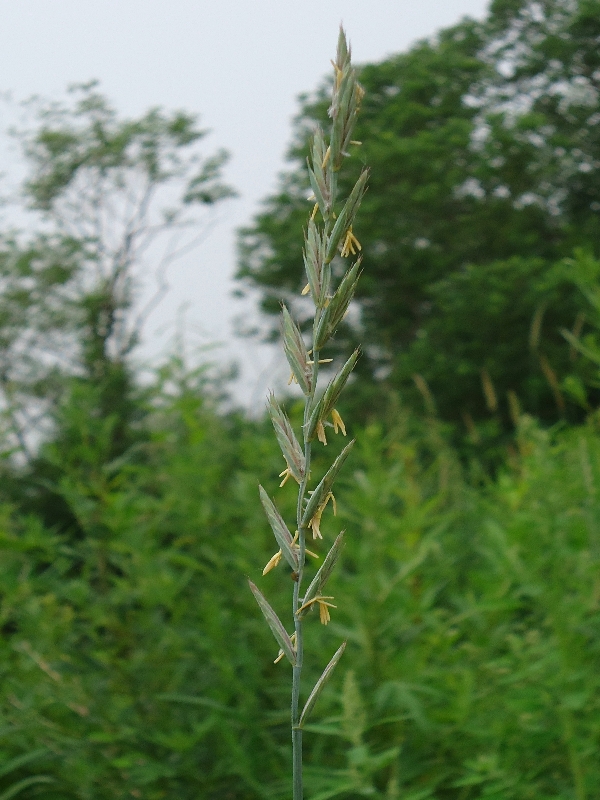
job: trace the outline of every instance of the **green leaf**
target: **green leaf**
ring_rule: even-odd
[[[562,335],[571,345],[575,349],[595,364],[600,366],[600,350],[593,343],[592,346],[583,343],[568,330],[563,328],[559,331]]]
[[[329,662],[322,674],[318,680],[308,698],[300,716],[299,726],[301,729],[311,713],[322,690],[329,679],[346,648],[346,642],[343,642]]]
[[[317,794],[312,796],[310,800],[335,800],[333,799],[342,795],[347,797],[349,793],[356,789],[356,781],[353,781],[347,782],[341,782],[333,788],[322,791]]]
[[[34,751],[32,751],[16,757],[5,763],[0,768],[0,778],[10,772],[18,769],[34,760],[48,754],[48,750],[45,748],[41,748]]]
[[[213,709],[231,716],[239,716],[239,712],[226,705],[211,699],[197,696],[178,693],[162,693],[155,696],[156,700],[179,703],[187,705],[192,705],[209,708]]]
[[[293,667],[296,662],[295,652],[290,638],[276,613],[255,584],[250,580],[248,580],[249,586],[277,642]]]
[[[0,796],[0,800],[9,800],[30,786],[43,783],[54,783],[55,779],[48,776],[41,775],[39,776],[34,776],[26,778],[13,784],[5,791]]]
[[[270,524],[277,542],[285,558],[293,570],[298,569],[298,558],[296,553],[292,547],[292,537],[283,519],[272,501],[262,486],[259,485],[260,498]]]

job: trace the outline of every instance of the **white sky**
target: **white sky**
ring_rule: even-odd
[[[314,89],[330,68],[329,59],[334,55],[339,23],[343,21],[352,45],[354,63],[377,61],[407,48],[413,42],[468,16],[482,18],[488,4],[485,0],[236,0],[0,0],[0,92],[10,91],[17,101],[35,94],[62,99],[66,85],[98,78],[102,90],[125,116],[137,115],[154,105],[201,114],[201,125],[213,131],[205,141],[207,154],[223,146],[233,155],[224,175],[241,196],[223,207],[208,239],[191,256],[173,266],[169,276],[171,292],[148,321],[142,353],[150,358],[164,351],[176,332],[176,320],[185,306],[185,335],[191,346],[221,341],[223,356],[244,362],[244,379],[239,391],[247,404],[260,401],[276,367],[270,350],[233,336],[232,317],[250,310],[231,297],[235,255],[235,228],[248,223],[263,197],[275,188],[291,133],[291,119],[298,110],[297,95]]]

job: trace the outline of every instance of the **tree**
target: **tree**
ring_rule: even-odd
[[[167,290],[165,271],[171,263],[198,243],[207,232],[206,210],[234,193],[219,179],[226,152],[203,158],[197,147],[205,134],[191,114],[152,109],[137,119],[121,119],[93,83],[75,88],[73,105],[38,103],[33,128],[18,134],[29,170],[23,189],[23,199],[33,216],[33,233],[5,235],[0,244],[0,386],[3,421],[2,451],[5,458],[4,497],[38,510],[47,523],[78,531],[77,513],[60,484],[67,472],[72,483],[76,471],[85,486],[102,486],[102,470],[148,437],[143,423],[147,407],[130,359],[146,317]],[[158,289],[144,309],[134,307],[141,285],[154,273]],[[54,448],[40,448],[40,442],[51,439]],[[25,471],[14,471],[19,462]]]
[[[128,446],[124,427],[128,420],[129,355],[137,343],[144,320],[166,291],[165,269],[183,253],[195,246],[206,232],[206,221],[194,209],[210,207],[234,193],[219,178],[227,156],[223,150],[208,158],[202,157],[197,146],[207,132],[198,127],[195,117],[183,112],[168,113],[156,108],[135,119],[121,119],[93,82],[73,88],[74,101],[71,105],[43,102],[36,103],[34,128],[17,133],[29,171],[23,186],[23,200],[33,214],[35,234],[3,236],[0,248],[0,338],[2,345],[0,376],[8,449],[30,458],[42,433],[36,421],[48,419],[47,410],[63,396],[70,379],[90,381],[97,393],[95,413],[102,418],[114,413],[120,418],[107,458]],[[155,274],[158,290],[146,307],[134,315],[133,304],[146,272]]]
[[[541,3],[495,2],[483,24],[466,20],[403,54],[362,68],[359,76],[366,90],[364,112],[355,135],[366,143],[354,150],[355,171],[364,160],[372,166],[372,178],[357,233],[365,252],[365,274],[358,295],[360,337],[367,343],[361,371],[383,387],[399,388],[405,397],[423,407],[413,376],[421,388],[428,386],[442,417],[453,422],[491,420],[499,430],[511,426],[507,392],[515,392],[525,407],[548,421],[577,412],[560,391],[562,377],[575,368],[558,328],[580,330],[583,304],[563,261],[578,246],[596,253],[600,202],[597,109],[599,74],[596,38],[600,7],[596,0],[574,4],[556,0]],[[323,88],[313,98],[304,98],[290,154],[292,169],[284,178],[279,193],[268,199],[252,226],[241,232],[239,281],[260,291],[262,310],[273,313],[281,296],[298,307],[297,265],[302,255],[292,239],[310,191],[301,177],[309,130],[327,114]],[[349,324],[338,340],[340,351],[349,352],[358,337],[356,327]],[[592,137],[584,134],[589,125],[595,125]]]

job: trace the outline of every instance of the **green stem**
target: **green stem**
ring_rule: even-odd
[[[299,698],[301,677],[303,662],[303,629],[302,620],[296,615],[300,604],[300,592],[303,576],[306,554],[306,528],[302,526],[303,505],[307,490],[309,480],[311,460],[311,442],[307,441],[305,433],[304,442],[305,472],[298,492],[297,513],[297,522],[299,551],[298,556],[299,563],[293,595],[293,611],[296,639],[296,663],[293,670],[291,709],[292,744],[293,766],[293,800],[303,800],[303,770],[302,747],[302,731],[299,727],[300,715]],[[306,400],[304,412],[304,426],[302,430],[306,431],[314,399],[318,374],[318,363],[319,355],[317,351],[313,356],[313,364],[311,384],[311,392]]]
[[[294,587],[294,597],[293,601],[296,638],[296,663],[293,669],[292,698],[291,705],[292,742],[293,760],[293,800],[303,800],[302,747],[302,730],[298,727],[300,718],[299,703],[300,682],[302,669],[303,651],[302,628],[301,621],[296,616],[296,612],[299,605],[298,601],[299,595],[299,580]]]

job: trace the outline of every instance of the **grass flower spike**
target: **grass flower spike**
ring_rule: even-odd
[[[303,728],[323,687],[342,655],[345,643],[333,655],[301,710],[300,686],[304,657],[303,627],[305,615],[317,605],[321,624],[328,625],[333,597],[324,593],[324,588],[338,559],[343,543],[344,533],[339,534],[323,558],[323,562],[305,589],[306,555],[317,556],[306,548],[306,538],[311,533],[314,540],[325,541],[321,528],[323,512],[330,501],[336,513],[333,484],[353,445],[350,441],[313,489],[309,488],[313,442],[327,444],[326,425],[346,436],[346,427],[337,408],[338,401],[360,353],[356,350],[322,390],[318,387],[320,366],[331,361],[322,352],[348,311],[360,274],[360,257],[346,269],[337,284],[331,266],[332,260],[356,256],[362,248],[352,228],[366,188],[368,171],[364,169],[347,198],[338,197],[338,173],[353,143],[352,132],[364,92],[356,79],[344,31],[340,31],[334,69],[334,80],[329,114],[331,121],[329,141],[320,127],[315,131],[308,161],[308,172],[312,193],[310,200],[313,204],[306,227],[303,256],[306,280],[302,295],[309,296],[314,304],[311,345],[307,347],[299,326],[286,306],[282,306],[283,347],[291,370],[291,381],[297,383],[304,396],[304,418],[300,436],[296,434],[289,418],[271,393],[267,408],[286,466],[279,475],[281,488],[292,478],[298,486],[294,535],[266,491],[260,486],[260,498],[278,547],[263,569],[263,576],[285,560],[292,570],[293,584],[290,615],[293,630],[291,634],[258,587],[250,581],[250,588],[279,646],[275,664],[287,657],[292,669],[291,706],[291,725],[293,764],[293,800],[303,800],[302,744]]]

